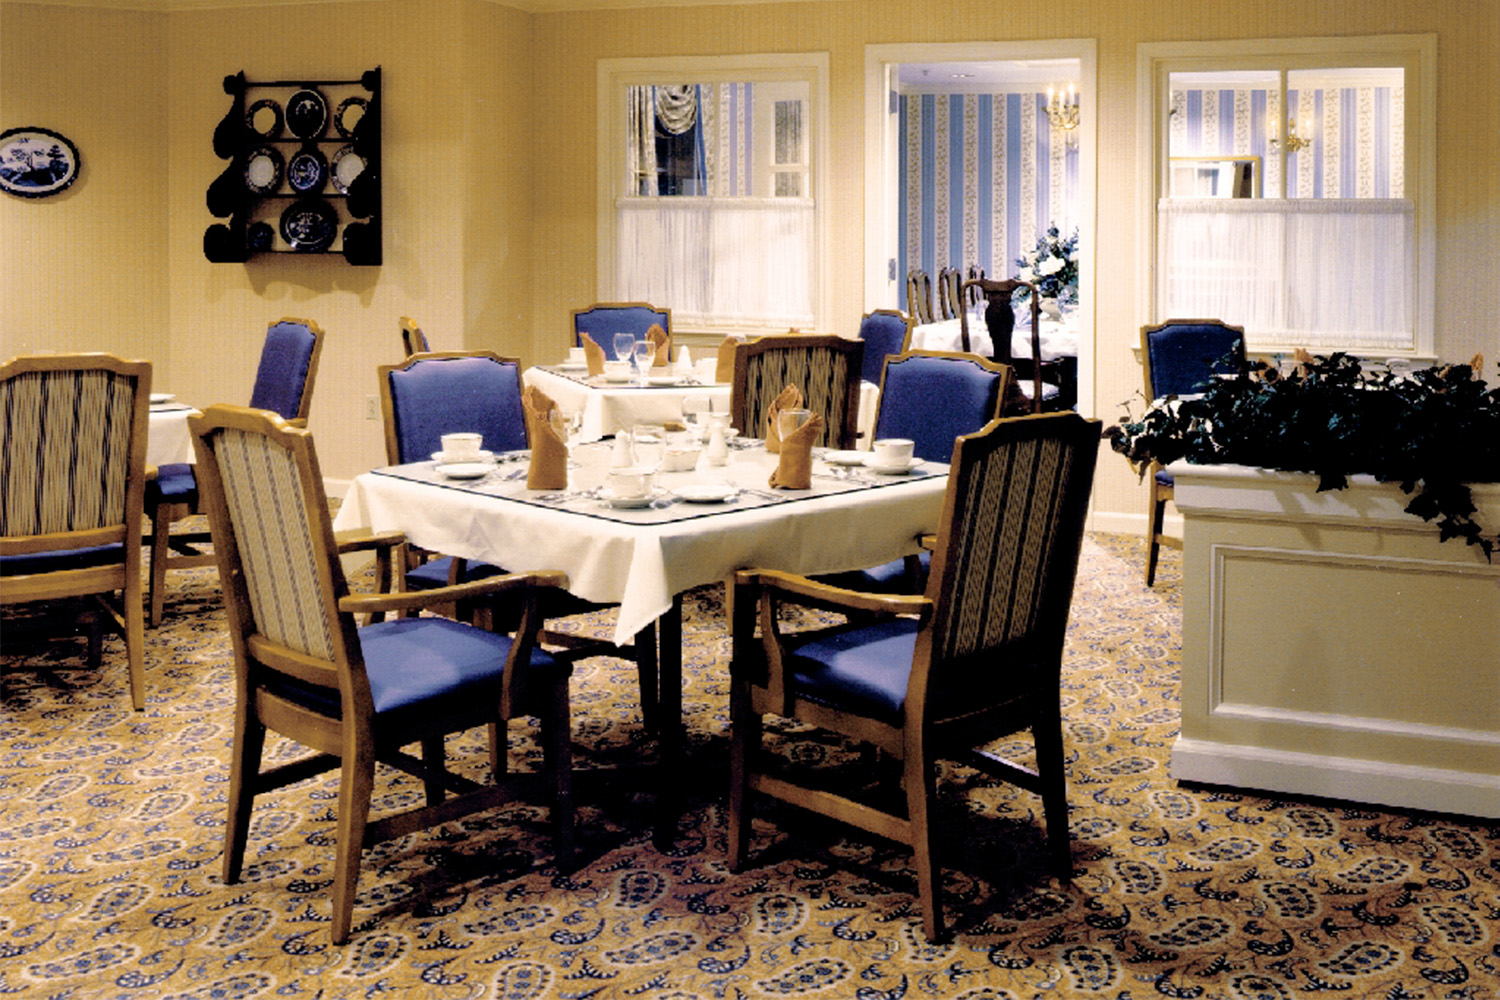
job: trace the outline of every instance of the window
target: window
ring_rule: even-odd
[[[1432,220],[1430,144],[1407,141],[1430,131],[1434,45],[1429,37],[1379,37],[1146,46],[1155,137],[1152,150],[1154,277],[1150,290],[1154,317],[1214,317],[1246,327],[1249,349],[1272,352],[1297,347],[1388,355],[1431,353]]]
[[[824,262],[820,163],[827,90],[826,55],[741,57],[709,60],[692,58],[602,60],[600,66],[600,186],[600,287],[603,298],[671,307],[676,329],[718,332],[738,329],[817,328],[823,314]]]

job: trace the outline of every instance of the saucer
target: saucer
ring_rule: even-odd
[[[149,396],[149,404],[164,404],[176,401],[176,395],[169,393],[151,393]]]
[[[850,450],[828,450],[822,457],[826,464],[844,466],[856,466],[865,464],[866,460],[870,455],[868,451]]]
[[[482,478],[494,469],[493,464],[485,462],[462,462],[458,463],[440,464],[434,469],[440,474],[452,479],[475,479]]]
[[[588,369],[586,362],[579,362],[563,361],[554,366],[561,371],[579,371]]]
[[[493,453],[487,450],[480,450],[476,459],[467,459],[449,464],[470,465],[493,462],[494,457]],[[449,461],[445,452],[439,451],[431,454],[432,460],[439,463],[448,463]]]
[[[601,499],[616,509],[638,509],[648,507],[655,498],[655,493],[637,495],[633,496],[617,496],[606,491],[600,494]]]
[[[895,465],[883,465],[877,464],[872,456],[863,463],[869,470],[878,474],[892,475],[909,473],[922,465],[922,459],[912,458],[901,464]]]
[[[738,488],[727,484],[690,484],[675,488],[674,492],[683,501],[691,503],[722,503],[736,499],[739,492]]]
[[[681,376],[677,375],[648,375],[647,382],[652,385],[659,386],[671,386],[680,384],[681,380]]]
[[[635,376],[633,372],[620,375],[613,375],[606,373],[600,376],[604,382],[612,384],[622,384],[632,382]]]

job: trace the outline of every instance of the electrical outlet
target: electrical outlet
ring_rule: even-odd
[[[373,394],[366,396],[365,419],[373,421],[379,419],[379,406],[377,396]]]

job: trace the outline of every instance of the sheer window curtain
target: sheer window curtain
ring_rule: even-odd
[[[1345,350],[1409,350],[1415,347],[1413,306],[1414,242],[1412,202],[1404,199],[1164,199],[1159,202],[1162,316],[1212,317],[1245,327],[1252,351],[1259,344]]]
[[[723,328],[756,328],[814,325],[812,281],[815,215],[813,199],[732,194],[731,175],[738,190],[753,190],[740,175],[750,169],[749,139],[733,122],[747,120],[753,86],[708,84],[677,88],[632,87],[627,103],[630,113],[630,169],[637,195],[617,201],[615,294],[622,300],[645,301],[671,306],[675,324]],[[702,195],[661,197],[656,192],[654,142],[656,128],[692,128],[711,140],[695,142],[704,179]],[[661,95],[667,89],[674,91],[664,104]]]

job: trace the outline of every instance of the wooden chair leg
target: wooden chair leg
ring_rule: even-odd
[[[493,778],[497,782],[508,773],[508,735],[507,726],[503,723],[489,723],[488,732],[490,752],[490,761]]]
[[[1065,883],[1071,881],[1072,867],[1063,742],[1060,714],[1048,713],[1034,724],[1033,731],[1038,774],[1041,782],[1041,793],[1049,859],[1054,873]]]
[[[643,722],[648,733],[657,733],[661,729],[657,639],[655,624],[650,624],[634,635],[634,645]]]
[[[367,825],[374,780],[374,759],[366,749],[357,753],[344,755],[342,762],[338,806],[336,859],[332,898],[331,942],[336,945],[344,944],[349,936],[363,844]]]
[[[571,723],[568,680],[564,678],[553,685],[549,707],[541,722],[545,769],[552,779],[553,800],[554,850],[558,871],[565,874],[573,871],[575,863],[575,809],[572,791]]]
[[[915,753],[909,752],[904,762],[904,783],[906,788],[908,815],[920,901],[923,911],[923,929],[929,941],[938,942],[944,939],[945,931],[942,911],[940,866],[936,862],[931,819],[936,803],[936,769],[924,759],[918,746]]]
[[[1148,508],[1148,530],[1147,534],[1148,550],[1145,569],[1145,583],[1148,588],[1153,586],[1160,550],[1160,540],[1163,530],[1165,506],[1170,494],[1156,480],[1153,474],[1150,481]]]
[[[442,771],[445,767],[445,755],[444,736],[439,735],[424,737],[420,742],[422,759],[433,771]],[[440,780],[425,779],[424,786],[427,805],[435,805],[443,801],[445,795],[444,786]]]
[[[133,579],[127,579],[122,595],[123,605],[121,612],[126,649],[131,697],[135,710],[140,711],[144,709],[144,617],[142,583],[138,572]]]
[[[762,717],[754,711],[748,686],[742,682],[734,682],[731,693],[731,744],[727,863],[731,870],[738,870],[749,847],[752,814],[750,798],[750,779],[751,765],[761,746],[763,723]]]
[[[248,830],[266,732],[265,726],[250,718],[241,698],[236,708],[235,730],[233,746],[222,874],[225,884],[233,884],[239,881],[248,834]]]
[[[160,504],[152,517],[149,577],[149,623],[152,628],[158,627],[163,616],[166,572],[169,555],[169,539],[172,520],[170,506]]]

